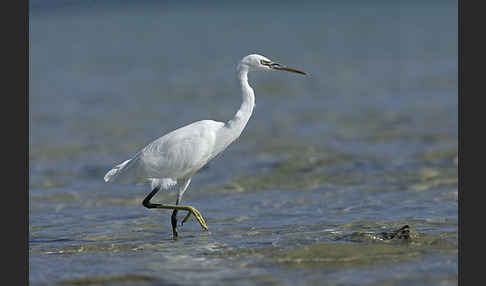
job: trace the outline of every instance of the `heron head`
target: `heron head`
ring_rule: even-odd
[[[261,71],[276,70],[280,70],[287,71],[307,75],[307,73],[305,72],[288,67],[272,61],[264,56],[256,54],[252,54],[243,58],[240,62],[239,66],[247,68],[250,71]]]

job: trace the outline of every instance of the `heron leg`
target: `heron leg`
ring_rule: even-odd
[[[199,212],[195,208],[191,207],[194,211],[188,211],[181,223],[181,227],[189,218],[193,213],[194,215],[204,229],[208,230],[206,225],[206,227],[205,228],[205,223],[201,223],[201,221],[204,222],[204,220]],[[181,187],[179,190],[178,196],[176,204],[177,206],[181,201],[182,203],[182,197],[184,193],[187,189],[191,181],[191,177],[181,180]]]
[[[187,211],[189,212],[185,219],[186,220],[190,214],[194,215],[194,216],[200,224],[202,228],[206,230],[207,231],[209,231],[204,219],[200,213],[197,209],[191,206],[181,205],[161,204],[153,204],[156,205],[154,208],[161,208],[165,209],[182,210]]]
[[[188,187],[192,179],[193,178],[189,178],[182,181],[181,187],[178,194],[176,205],[178,205],[178,202],[182,201],[182,197],[184,193]],[[188,212],[186,216],[184,218],[181,223],[181,226],[188,220],[191,214],[191,212]]]
[[[176,238],[178,236],[177,229],[177,216],[178,210],[176,209],[174,209],[171,216],[171,221],[173,233],[173,237]],[[176,203],[177,206],[179,203],[179,198],[177,198]]]
[[[172,223],[174,236],[177,236],[177,232],[175,230],[176,225],[177,221],[177,211],[180,210],[188,211],[188,215],[184,218],[183,222],[187,221],[187,220],[192,213],[200,224],[202,228],[207,231],[209,230],[206,224],[204,219],[200,213],[197,209],[191,206],[166,204],[152,203],[150,201],[153,196],[160,190],[160,186],[155,187],[151,193],[144,199],[142,204],[147,208],[155,208],[170,209],[174,210],[172,216]],[[178,200],[179,202],[179,197]]]
[[[154,204],[150,202],[150,199],[160,190],[160,186],[156,186],[151,192],[151,193],[146,196],[142,203],[146,208],[155,208],[158,206],[156,205],[161,205],[159,204]]]

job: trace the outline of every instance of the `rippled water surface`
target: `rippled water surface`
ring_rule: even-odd
[[[145,2],[31,1],[30,17],[29,274],[30,285],[456,285],[458,277],[458,220],[457,5],[455,1],[415,2],[347,1],[344,5],[326,1],[272,4],[240,3],[211,5]],[[308,77],[284,73],[259,73],[248,76],[257,96],[254,113],[240,139],[195,176],[183,200],[201,211],[211,231],[205,233],[192,217],[179,231],[180,239],[172,240],[169,210],[148,210],[140,204],[151,188],[142,184],[104,184],[104,173],[158,136],[198,119],[230,120],[240,103],[234,72],[237,60],[253,51],[310,73]],[[407,224],[419,234],[408,240],[381,240],[376,234],[395,230]],[[174,203],[175,192],[160,192],[152,200]]]

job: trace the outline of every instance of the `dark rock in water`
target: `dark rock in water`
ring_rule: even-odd
[[[418,232],[416,231],[408,225],[406,225],[393,232],[383,232],[379,234],[376,235],[384,240],[409,240],[418,238]]]
[[[341,239],[359,242],[370,241],[410,241],[419,238],[419,235],[417,231],[408,225],[404,225],[404,226],[396,230],[389,232],[355,232],[351,234],[336,238],[336,240],[343,240]]]

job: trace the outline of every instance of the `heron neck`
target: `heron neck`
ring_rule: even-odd
[[[255,103],[254,91],[251,87],[248,82],[248,68],[241,68],[239,65],[237,75],[238,81],[241,89],[242,97],[242,102],[240,107],[236,113],[233,119],[227,122],[227,127],[234,132],[235,139],[240,135],[246,125],[252,114]]]

